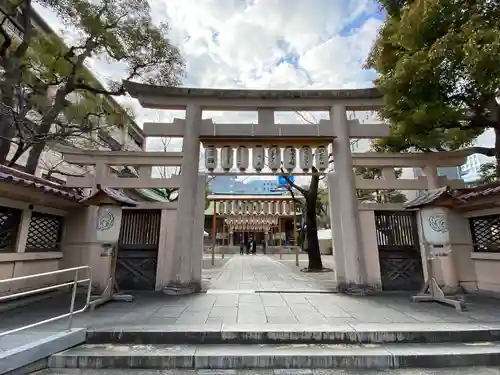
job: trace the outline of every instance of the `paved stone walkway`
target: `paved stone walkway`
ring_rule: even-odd
[[[304,292],[325,291],[324,285],[320,282],[304,273],[296,272],[292,269],[274,259],[269,256],[259,255],[236,255],[231,257],[221,270],[219,275],[211,281],[210,289],[225,290],[237,292],[242,290],[262,292],[274,291],[275,292]],[[331,272],[324,274],[333,281],[333,273]]]
[[[73,327],[93,327],[106,328],[131,326],[140,327],[157,327],[175,325],[216,327],[229,326],[237,324],[257,328],[263,325],[289,326],[314,325],[355,326],[359,328],[365,325],[382,330],[387,326],[415,324],[432,325],[500,326],[500,301],[476,297],[470,297],[469,311],[458,312],[451,308],[434,303],[411,303],[407,294],[389,294],[365,297],[348,296],[332,293],[314,293],[322,285],[305,274],[299,274],[290,268],[266,256],[237,256],[232,257],[219,269],[213,268],[209,272],[212,276],[207,293],[187,296],[169,297],[162,294],[145,294],[137,295],[134,302],[112,302],[94,311],[75,317]],[[0,314],[0,331],[52,317],[66,311],[69,305],[68,296],[61,296],[20,309]],[[66,322],[60,320],[29,331],[34,332],[64,329]]]
[[[157,370],[56,370],[45,370],[36,374],[38,375],[121,375],[125,374],[132,375],[500,375],[500,368],[490,367],[477,367],[475,368],[458,368],[434,369],[412,369],[390,370],[342,370],[319,369],[309,370],[305,369],[295,370],[274,370],[270,369],[248,370],[188,370],[181,369]]]

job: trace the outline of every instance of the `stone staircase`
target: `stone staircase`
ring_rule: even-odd
[[[284,327],[248,326],[210,330],[186,326],[174,326],[158,329],[133,329],[92,330],[87,332],[86,343],[48,357],[48,368],[46,374],[71,373],[69,369],[84,371],[99,369],[125,370],[130,369],[336,369],[387,369],[410,368],[435,368],[467,366],[500,366],[500,329],[476,325],[414,324],[396,325],[388,331],[381,331],[376,324],[362,324],[357,329],[331,326],[321,327],[307,327],[300,325]]]

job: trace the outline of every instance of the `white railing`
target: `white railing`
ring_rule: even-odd
[[[80,266],[71,268],[36,274],[0,280],[0,285],[12,283],[18,281],[26,280],[74,272],[74,277],[73,281],[66,282],[16,293],[11,294],[4,296],[0,296],[0,302],[8,301],[15,298],[22,297],[67,287],[72,286],[71,304],[70,302],[69,312],[64,314],[41,321],[3,332],[0,332],[0,337],[4,336],[38,326],[47,323],[68,317],[67,329],[70,330],[72,325],[73,316],[83,312],[89,307],[90,303],[92,279],[91,266]],[[86,296],[85,306],[78,310],[74,311],[77,288],[78,284],[88,283],[88,290]],[[82,279],[78,278],[80,273],[85,270],[88,277]]]

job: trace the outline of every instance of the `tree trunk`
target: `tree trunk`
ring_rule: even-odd
[[[307,225],[306,229],[307,243],[307,253],[309,260],[309,264],[308,268],[311,270],[319,270],[323,269],[323,263],[321,259],[321,253],[319,249],[318,230],[316,211],[318,196],[318,189],[313,187],[315,181],[311,181],[311,187],[309,190],[309,194],[306,200],[306,219]]]
[[[18,144],[17,148],[14,154],[8,163],[9,168],[10,167],[16,164],[17,160],[23,155],[26,150],[24,144]]]
[[[7,159],[9,151],[10,151],[11,143],[9,139],[11,138],[13,131],[13,121],[12,108],[13,102],[11,92],[8,87],[1,87],[5,91],[1,97],[2,102],[0,104],[1,107],[0,112],[0,164],[6,164]]]
[[[2,115],[0,121],[0,164],[6,164],[7,158],[11,147],[11,143],[8,139],[10,138],[10,132],[11,128],[10,123],[8,116]]]
[[[32,146],[32,147],[29,153],[28,159],[26,165],[26,172],[31,174],[35,174],[42,153],[45,147],[45,143],[37,143]]]
[[[314,270],[319,270],[323,269],[323,267],[319,245],[317,229],[316,204],[316,198],[309,196],[306,202],[306,220],[307,224],[306,231],[308,246],[306,250],[308,255],[309,264],[307,269]]]
[[[495,165],[496,179],[500,178],[500,123],[494,128],[495,134]]]

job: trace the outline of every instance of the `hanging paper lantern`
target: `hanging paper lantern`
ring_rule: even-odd
[[[281,165],[281,149],[277,146],[271,146],[268,150],[268,165],[270,169],[274,172],[278,171],[280,169]]]
[[[328,160],[327,151],[325,146],[320,146],[316,148],[315,157],[315,161],[316,167],[320,172],[324,172],[328,167]]]
[[[308,146],[304,146],[300,148],[299,153],[299,159],[300,167],[304,172],[308,172],[311,168],[313,164],[313,161],[312,148]]]
[[[255,146],[253,149],[253,167],[257,172],[261,172],[264,167],[265,151],[263,147],[261,146]]]
[[[205,150],[205,166],[208,171],[213,172],[217,167],[217,148],[214,146],[207,146]]]
[[[221,165],[224,172],[229,172],[233,167],[233,162],[234,164],[233,157],[233,150],[231,146],[224,146],[221,151]]]
[[[273,200],[271,203],[270,201],[270,213],[274,215],[275,213],[276,215],[276,204]]]
[[[277,201],[276,204],[276,212],[278,215],[282,215],[283,213],[283,202],[279,201]]]
[[[246,169],[248,169],[249,163],[249,151],[247,147],[243,146],[239,146],[236,153],[237,155],[237,167],[241,172],[245,172]]]
[[[296,155],[296,150],[293,146],[289,146],[285,148],[284,153],[284,158],[283,165],[286,170],[290,173],[296,168],[296,162],[297,164]]]

